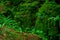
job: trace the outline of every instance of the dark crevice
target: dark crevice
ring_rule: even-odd
[[[60,0],[55,0],[56,4],[60,4]]]

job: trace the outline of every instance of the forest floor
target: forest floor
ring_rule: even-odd
[[[37,36],[36,34],[26,33],[23,32],[23,33],[18,32],[11,28],[3,27],[4,28],[0,28],[0,40],[42,40],[41,37]]]

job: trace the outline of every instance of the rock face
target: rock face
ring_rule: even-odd
[[[23,33],[18,32],[12,29],[5,27],[1,28],[0,29],[0,40],[42,40],[41,37],[37,36],[36,34],[26,33],[23,32]]]

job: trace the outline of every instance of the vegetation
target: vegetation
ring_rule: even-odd
[[[60,40],[60,30],[59,32],[60,26],[60,1],[58,0],[0,0],[0,40]]]

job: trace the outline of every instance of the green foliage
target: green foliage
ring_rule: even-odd
[[[52,1],[48,0],[1,0],[0,3],[0,28],[4,26],[5,24],[8,28],[12,28],[20,32],[24,32],[29,33],[36,34],[42,37],[44,39],[42,40],[47,40],[48,39],[49,40],[49,38],[50,36],[50,40],[52,40],[51,39],[51,36],[53,40],[53,37],[55,40],[54,36],[57,37],[55,36],[59,34],[59,30],[58,30],[60,27],[59,28],[60,24],[60,5],[56,4],[55,0],[50,0]],[[58,19],[58,24],[57,22]],[[59,22],[59,27],[58,25]],[[49,3],[49,1],[50,1],[50,2]]]

